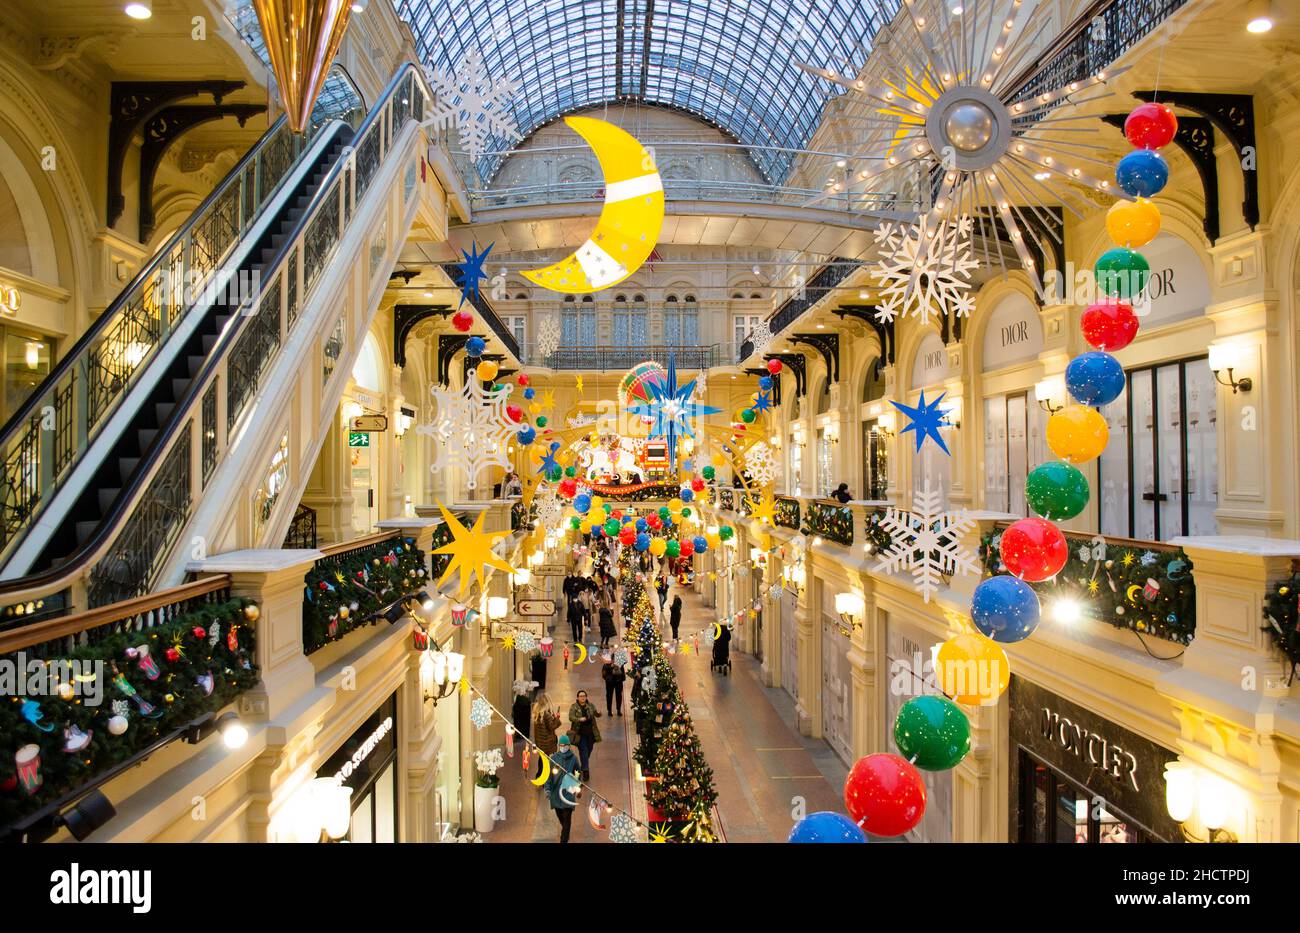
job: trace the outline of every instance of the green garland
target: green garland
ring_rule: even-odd
[[[1300,665],[1300,573],[1293,573],[1291,577],[1276,584],[1270,594],[1266,597],[1264,613],[1265,623],[1264,630],[1269,632],[1275,644],[1292,665],[1289,680],[1294,678],[1297,665]]]
[[[1182,549],[1145,550],[1124,545],[1107,544],[1104,558],[1093,559],[1093,538],[1066,534],[1069,556],[1061,572],[1052,580],[1031,584],[1045,602],[1064,595],[1077,599],[1083,608],[1085,616],[1143,634],[1151,634],[1182,645],[1190,644],[1195,632],[1195,592],[1191,560]],[[985,575],[1003,572],[999,547],[1002,535],[998,532],[984,537],[980,549]]]
[[[412,538],[395,538],[318,561],[306,575],[303,614],[303,632],[304,650],[308,654],[366,624],[374,624],[385,610],[404,596],[412,595],[429,585],[423,554]]]
[[[777,526],[795,529],[800,528],[800,504],[797,499],[778,497],[775,501],[775,522]]]
[[[802,531],[805,535],[819,535],[837,543],[847,546],[852,545],[854,539],[853,518],[852,511],[847,505],[834,505],[815,501],[808,504],[806,525]]]
[[[97,704],[84,687],[81,696],[9,696],[0,702],[0,824],[11,824],[87,784],[179,728],[220,709],[258,682],[258,672],[253,663],[255,623],[260,614],[252,600],[238,598],[196,609],[147,630],[113,633],[95,644],[82,645],[50,657],[48,661],[71,661],[82,673],[98,669],[95,692],[103,691]],[[26,792],[16,764],[16,754],[27,745],[38,746],[40,785],[31,793]],[[4,661],[30,669],[38,663],[35,654],[21,651],[6,656]],[[89,742],[75,752],[63,750],[80,732],[89,736]],[[113,725],[126,727],[124,733],[112,735],[109,721],[121,716]],[[138,652],[141,646],[148,646],[147,659]]]
[[[890,533],[881,523],[885,512],[877,510],[867,516],[865,531],[867,542],[871,545],[870,554],[881,554],[888,551],[892,547],[893,538]]]

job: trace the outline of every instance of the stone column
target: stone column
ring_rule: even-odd
[[[853,575],[856,579],[855,589],[862,592],[865,607],[861,624],[856,626],[851,637],[849,653],[852,720],[850,727],[850,745],[854,759],[880,750],[881,725],[880,692],[878,688],[878,660],[884,640],[884,623],[876,610],[874,594],[874,579],[866,572],[860,571]],[[883,671],[887,683],[888,671]]]
[[[817,738],[822,737],[821,699],[822,695],[821,668],[821,631],[820,606],[822,581],[816,579],[812,551],[806,557],[807,583],[796,612],[796,621],[798,644],[798,697],[796,708],[799,733]]]

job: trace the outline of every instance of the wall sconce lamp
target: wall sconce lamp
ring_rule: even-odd
[[[1167,811],[1172,819],[1180,824],[1185,839],[1190,842],[1237,842],[1237,836],[1222,827],[1227,819],[1228,801],[1232,789],[1224,780],[1186,761],[1176,760],[1166,764],[1165,770]],[[1204,837],[1197,836],[1187,825],[1195,813],[1199,817],[1197,821],[1206,833]]]
[[[891,412],[884,412],[876,419],[877,432],[887,437],[892,437],[896,426],[895,415]]]
[[[465,656],[450,650],[444,651],[436,647],[426,654],[428,661],[428,681],[424,684],[423,696],[424,700],[433,700],[435,704],[439,701],[454,693],[464,673]],[[422,664],[422,681],[424,681],[425,670]]]
[[[1217,382],[1232,389],[1233,393],[1244,392],[1250,392],[1253,386],[1252,378],[1246,377],[1235,379],[1233,375],[1234,369],[1239,367],[1241,361],[1240,356],[1240,348],[1233,344],[1211,344],[1209,348],[1209,366]],[[1227,374],[1226,382],[1219,374],[1224,370]]]
[[[842,628],[846,631],[853,631],[862,626],[865,615],[865,603],[863,597],[851,592],[842,592],[836,594],[834,599],[836,611],[839,615]]]
[[[962,413],[962,402],[961,398],[953,398],[944,410],[945,424],[954,429],[959,429],[961,425]]]
[[[1034,386],[1035,398],[1041,408],[1050,414],[1054,414],[1064,407],[1066,392],[1063,374],[1050,376],[1038,381]],[[1060,404],[1053,404],[1059,400]]]

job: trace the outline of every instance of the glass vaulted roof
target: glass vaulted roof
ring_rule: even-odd
[[[518,128],[524,136],[560,115],[607,101],[636,100],[679,108],[706,119],[752,147],[755,162],[772,182],[784,180],[796,153],[808,144],[826,101],[838,88],[797,68],[796,62],[856,73],[866,59],[872,37],[898,0],[394,0],[400,15],[411,25],[422,61],[441,69],[456,72],[470,50],[479,50],[489,75],[518,82],[512,103]]]

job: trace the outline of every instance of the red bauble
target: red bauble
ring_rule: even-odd
[[[16,776],[12,775],[8,775],[2,780],[0,780],[0,790],[7,793],[13,791],[17,788],[18,784]]]
[[[1000,546],[1002,562],[1010,573],[1026,582],[1039,582],[1055,576],[1063,568],[1068,556],[1068,546],[1063,534],[1053,522],[1037,517],[1030,517],[1016,521],[1003,532]]]
[[[781,360],[777,359],[771,359],[767,361],[767,369],[770,374],[775,375],[780,373],[783,367]]]
[[[629,525],[624,527],[619,534],[619,540],[622,545],[627,546],[634,544],[636,536],[635,528]]]
[[[519,406],[513,405],[508,405],[506,408],[507,417],[513,422],[518,423],[522,420],[523,412]]]
[[[1175,137],[1178,126],[1177,118],[1172,109],[1162,104],[1151,102],[1142,104],[1133,110],[1125,120],[1124,132],[1131,145],[1138,149],[1157,150],[1169,144]]]
[[[461,310],[456,313],[452,316],[452,323],[454,328],[461,332],[467,332],[474,326],[474,316],[470,312]]]
[[[924,814],[926,802],[926,789],[920,772],[910,763],[898,755],[887,753],[877,753],[860,758],[854,765],[845,781],[845,804],[850,817],[865,831],[878,836],[899,836],[916,826]]]
[[[690,481],[690,486],[693,491],[698,493],[704,490],[706,485],[705,480],[697,476]]]
[[[197,638],[202,638],[206,637],[206,633],[205,629],[199,626],[197,626],[192,629],[192,634]]]
[[[615,519],[621,519],[623,514],[620,509],[616,509],[611,512],[611,517]]]
[[[1131,343],[1139,330],[1139,321],[1131,305],[1121,301],[1102,301],[1089,306],[1082,315],[1081,328],[1085,340],[1094,348],[1105,351],[1113,351],[1121,349]]]
[[[575,478],[564,478],[559,484],[559,490],[562,496],[566,498],[572,498],[576,495],[577,489],[577,483]]]
[[[662,519],[656,514],[652,514],[646,517],[647,525],[653,530],[659,530],[662,526]]]
[[[684,539],[680,541],[679,550],[679,556],[683,558],[690,558],[694,553],[694,545],[692,541]]]
[[[178,661],[180,657],[180,653],[178,649],[174,647],[169,647],[165,652],[165,657],[170,662],[174,662]]]
[[[522,387],[526,387],[530,384],[530,380],[527,374],[520,373],[517,378],[517,384]]]

